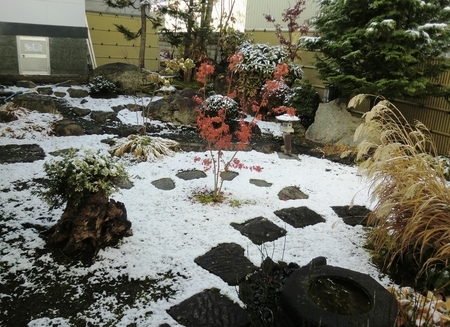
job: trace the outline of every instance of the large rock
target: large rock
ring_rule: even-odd
[[[92,81],[94,77],[101,76],[114,83],[115,83],[118,88],[119,92],[124,94],[135,95],[136,91],[140,90],[142,82],[145,78],[148,73],[144,72],[137,66],[130,64],[117,62],[103,65],[96,68],[90,75],[89,80]]]
[[[154,102],[151,102],[144,111],[143,115],[154,120],[159,120],[163,122],[170,122],[176,125],[189,125],[196,126],[197,116],[195,109],[197,105],[193,99],[194,95],[201,96],[200,93],[191,89],[183,89],[164,98]]]
[[[315,122],[306,130],[305,137],[310,140],[322,144],[333,144],[340,143],[352,146],[358,145],[353,141],[356,128],[362,123],[362,118],[353,117],[347,109],[346,103],[338,99],[327,103],[320,103],[315,116]]]
[[[35,110],[39,112],[46,113],[57,113],[59,106],[58,100],[52,97],[47,95],[43,95],[33,92],[28,93],[20,94],[12,98],[12,102],[16,105],[30,110]]]

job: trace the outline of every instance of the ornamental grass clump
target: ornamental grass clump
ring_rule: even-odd
[[[82,203],[86,196],[89,196],[100,191],[109,196],[118,190],[117,182],[124,179],[128,178],[128,173],[126,172],[124,164],[117,162],[114,158],[109,155],[87,150],[83,154],[77,153],[75,149],[69,149],[68,153],[62,154],[62,160],[52,160],[44,163],[44,170],[47,176],[47,180],[44,187],[36,192],[38,196],[48,203],[51,209],[62,207],[67,202],[76,207]]]
[[[115,144],[111,148],[109,152],[115,156],[121,157],[127,154],[132,154],[137,161],[144,161],[153,162],[166,156],[173,156],[180,148],[179,143],[173,140],[161,138],[162,137],[154,137],[138,135],[131,135],[126,138],[117,140]]]
[[[359,144],[357,158],[360,162],[360,170],[370,182],[371,199],[376,203],[368,219],[368,223],[373,226],[369,239],[377,253],[382,253],[385,258],[385,268],[394,269],[398,263],[412,264],[417,270],[416,278],[427,276],[432,271],[443,271],[450,263],[450,191],[441,166],[431,164],[436,156],[436,150],[428,130],[420,121],[411,126],[396,107],[388,101],[381,99],[372,109],[364,115],[364,123],[355,131],[355,140],[365,135],[366,140]],[[349,107],[357,105],[368,95],[359,95],[350,101]],[[429,285],[426,287],[445,287],[445,285]]]

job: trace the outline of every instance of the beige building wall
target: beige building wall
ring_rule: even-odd
[[[133,31],[138,31],[140,27],[140,17],[137,15],[124,15],[96,12],[86,12],[89,30],[97,63],[97,66],[117,62],[122,62],[137,65],[139,64],[139,54],[140,38],[128,42],[121,33],[117,31],[115,24],[119,25],[123,25]],[[145,60],[145,67],[150,70],[155,71],[159,70],[159,44],[157,31],[152,29],[150,23],[147,24],[147,34]]]
[[[273,16],[277,23],[281,24],[282,28],[287,26],[282,20],[282,14],[286,9],[290,8],[295,4],[296,0],[247,0],[245,27],[245,31],[252,30],[274,30],[274,27],[272,23],[266,21],[264,15],[269,14]],[[316,14],[318,7],[318,0],[306,0],[306,4],[305,9],[299,17],[298,22],[302,24],[312,18]]]

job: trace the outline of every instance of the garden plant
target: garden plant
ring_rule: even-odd
[[[448,241],[450,237],[449,221],[450,217],[450,189],[447,184],[442,166],[433,164],[437,154],[430,133],[422,123],[409,124],[395,106],[387,100],[382,99],[364,117],[364,123],[355,131],[355,139],[365,134],[366,138],[358,147],[358,160],[360,160],[360,170],[369,181],[371,189],[371,197],[375,204],[372,212],[368,218],[369,225],[373,226],[368,240],[385,260],[385,269],[393,271],[404,267],[415,272],[415,286],[422,290],[443,291],[449,286],[450,245]],[[350,101],[349,106],[354,106],[365,98],[365,95],[359,95]]]
[[[216,102],[206,99],[206,86],[208,79],[214,72],[214,66],[206,61],[202,63],[197,71],[197,80],[203,84],[204,98],[195,97],[198,104],[197,115],[197,124],[201,137],[208,143],[209,158],[196,158],[196,161],[201,161],[206,170],[213,170],[214,185],[211,195],[212,202],[219,202],[223,200],[222,188],[224,180],[222,175],[232,168],[262,171],[261,166],[247,166],[236,158],[238,151],[247,149],[256,122],[262,118],[260,109],[267,106],[269,98],[276,90],[285,86],[284,77],[291,73],[288,64],[282,61],[278,64],[272,74],[273,79],[265,81],[265,86],[261,88],[261,102],[254,101],[247,102],[245,96],[240,100],[242,115],[238,119],[238,126],[235,131],[231,131],[230,124],[231,117],[235,115],[235,108],[233,99],[237,96],[239,90],[246,94],[246,81],[239,76],[237,85],[233,87],[234,74],[245,59],[245,53],[237,53],[230,58],[230,73],[228,91],[228,95],[220,100],[221,108],[209,108],[210,104],[216,106]],[[272,112],[294,114],[295,108],[282,106],[272,109]],[[230,159],[225,159],[224,150],[228,150],[232,152]],[[246,121],[248,107],[251,107],[250,120]],[[213,114],[208,113],[213,110]],[[231,110],[231,114],[227,113]]]
[[[62,159],[49,161],[44,164],[44,170],[47,176],[44,187],[34,192],[47,203],[51,209],[66,206],[59,222],[44,233],[48,245],[60,249],[68,257],[73,259],[77,258],[84,261],[94,260],[97,253],[101,248],[117,244],[122,237],[131,235],[131,223],[127,218],[125,205],[108,197],[118,190],[118,183],[129,178],[124,166],[108,154],[95,153],[88,150],[81,154],[72,149],[62,155]]]
[[[308,37],[301,38],[301,46],[311,51],[317,51],[316,64],[321,79],[337,87],[342,97],[350,97],[357,94],[370,94],[381,95],[390,100],[415,97],[419,101],[428,96],[448,96],[449,91],[448,87],[434,83],[434,79],[450,68],[450,61],[444,59],[444,55],[450,48],[448,23],[450,16],[450,0],[430,1],[405,0],[401,2],[394,0],[381,0],[376,2],[369,0],[321,0],[318,15],[310,21],[319,36],[314,38]]]
[[[282,21],[287,23],[287,38],[280,23],[276,23],[275,18],[269,14],[265,14],[264,16],[266,20],[274,25],[277,37],[281,45],[286,49],[289,54],[289,58],[293,61],[296,59],[301,59],[298,54],[299,46],[297,41],[298,35],[296,34],[300,33],[300,35],[306,35],[309,29],[309,26],[306,22],[300,25],[297,21],[306,8],[306,0],[297,0],[295,4],[291,7],[285,10],[282,14]]]

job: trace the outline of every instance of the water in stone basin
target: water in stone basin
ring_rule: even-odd
[[[345,315],[356,315],[365,313],[369,311],[372,305],[371,300],[367,293],[350,280],[331,276],[322,276],[311,281],[309,285],[308,292],[310,299],[317,305],[326,310],[336,314]]]

